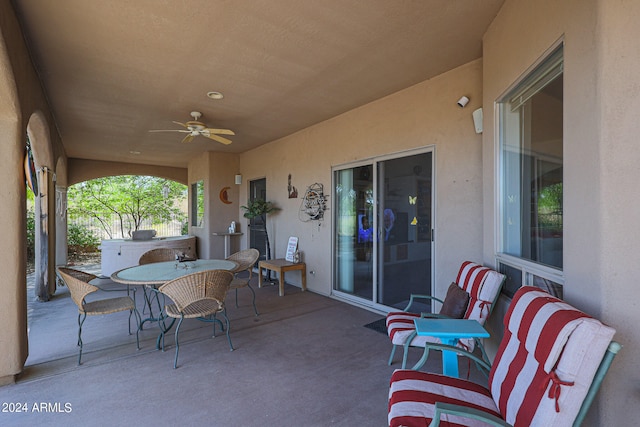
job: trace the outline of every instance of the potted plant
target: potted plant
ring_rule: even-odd
[[[245,218],[252,219],[259,217],[262,219],[264,226],[266,249],[265,259],[270,259],[270,243],[266,226],[266,216],[281,209],[277,207],[272,202],[261,199],[255,199],[249,201],[246,206],[240,206],[245,211],[243,215]]]

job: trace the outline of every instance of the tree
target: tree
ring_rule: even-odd
[[[265,256],[267,260],[270,259],[270,244],[267,230],[266,225],[266,215],[281,210],[277,207],[271,202],[260,199],[255,199],[248,202],[247,206],[241,206],[241,208],[245,210],[244,217],[250,219],[260,217],[265,225],[264,231],[265,235],[266,249],[266,254]]]
[[[181,213],[178,204],[186,198],[187,192],[186,186],[171,180],[148,176],[127,176],[121,176],[100,178],[84,182],[70,187],[68,193],[69,216],[88,216],[96,219],[111,238],[113,238],[113,231],[108,219],[111,215],[115,215],[118,220],[118,227],[122,236],[131,236],[131,232],[139,229],[143,221],[150,218],[162,221],[166,221]]]
[[[35,257],[35,195],[27,185],[27,192],[26,190],[27,200],[27,207],[26,211],[27,215],[26,221],[27,225],[27,257],[28,261],[33,261]]]

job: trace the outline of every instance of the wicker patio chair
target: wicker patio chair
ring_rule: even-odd
[[[78,366],[81,364],[81,360],[83,347],[82,335],[82,327],[87,315],[99,315],[115,313],[128,310],[130,312],[128,324],[129,324],[129,334],[131,334],[130,321],[132,313],[135,313],[137,323],[136,328],[136,340],[138,350],[139,348],[139,338],[138,334],[141,321],[140,315],[136,308],[134,301],[128,296],[109,298],[87,302],[85,299],[88,294],[98,291],[98,287],[88,283],[84,280],[94,275],[73,269],[62,267],[58,267],[57,272],[68,288],[71,294],[72,299],[78,308],[78,339],[77,344],[79,347]]]
[[[253,268],[259,257],[259,251],[253,248],[234,253],[227,258],[227,260],[235,261],[239,265],[234,271],[234,278],[230,285],[230,290],[235,290],[235,299],[236,307],[238,307],[238,289],[245,287],[248,287],[252,293],[252,302],[256,317],[259,314],[255,303],[256,295],[254,289],[251,287],[250,282],[253,272]],[[244,272],[248,271],[248,277],[238,277],[238,273]]]
[[[140,256],[138,263],[139,265],[176,260],[176,255],[178,254],[178,250],[171,248],[162,247],[149,250]]]
[[[165,247],[158,247],[150,250],[142,254],[139,259],[138,264],[142,265],[161,262],[175,261],[179,255],[183,253],[183,250]],[[143,287],[143,291],[146,304],[143,310],[143,315],[148,310],[151,315],[151,306],[154,298],[157,298],[157,294],[149,294],[146,287]],[[135,292],[134,294],[134,302],[135,300]]]
[[[64,269],[64,272],[75,278],[84,282],[88,283],[97,278],[97,276],[93,274],[79,270],[71,268],[63,267],[59,267],[59,269]]]
[[[179,349],[179,333],[181,324],[185,318],[196,318],[202,321],[213,323],[213,337],[215,337],[215,327],[218,322],[222,329],[226,331],[227,339],[232,352],[233,348],[229,334],[230,330],[230,322],[226,315],[224,302],[234,273],[224,270],[207,270],[186,275],[166,283],[158,288],[159,292],[169,297],[174,302],[165,306],[165,311],[167,316],[178,320],[175,332],[175,341],[176,349],[174,361],[174,369],[177,368]],[[224,318],[225,324],[215,317],[219,312]],[[164,329],[160,334],[164,343]]]

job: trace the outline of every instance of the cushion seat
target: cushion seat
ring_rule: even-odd
[[[411,341],[411,345],[417,347],[424,347],[425,343],[442,343],[439,338],[427,336],[417,336],[415,327],[414,320],[422,316],[416,313],[402,312],[392,312],[387,315],[386,322],[388,333],[394,345],[404,345],[412,335],[415,335]],[[473,348],[473,340],[462,340],[457,344],[462,348]],[[471,341],[470,345],[467,341]]]
[[[473,407],[495,416],[500,416],[499,412],[488,389],[472,382],[439,374],[399,369],[392,374],[389,396],[389,426],[394,427],[426,427],[433,418],[435,409],[435,402],[443,402]],[[475,426],[487,426],[485,422],[463,419],[458,416],[444,416],[441,421],[450,422],[454,425]]]
[[[166,313],[169,317],[176,318],[180,318],[182,314],[184,318],[195,318],[204,316],[224,310],[224,305],[215,299],[202,299],[194,302],[185,307],[182,312],[178,308],[175,304],[169,304],[165,306]]]
[[[131,311],[135,309],[134,301],[129,296],[124,296],[122,297],[117,297],[87,302],[80,308],[80,312],[89,315],[98,315],[109,314],[124,311]]]
[[[467,380],[411,370],[396,370],[392,375],[389,394],[388,421],[390,426],[428,426],[436,416],[447,426],[481,426],[494,425],[464,414],[474,409],[484,416],[489,415],[516,427],[543,426],[570,426],[584,418],[591,400],[586,398],[588,392],[595,394],[615,354],[621,347],[612,341],[615,330],[536,287],[522,287],[516,292],[504,319],[504,335],[490,370],[488,386],[484,387]]]

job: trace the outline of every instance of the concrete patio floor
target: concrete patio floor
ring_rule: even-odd
[[[279,298],[277,286],[258,288],[254,282],[260,316],[254,316],[249,289],[240,289],[239,309],[235,306],[232,292],[227,299],[227,310],[231,323],[231,338],[236,351],[231,352],[224,334],[211,339],[211,324],[186,319],[182,327],[179,366],[173,370],[174,340],[172,332],[166,338],[166,351],[155,350],[158,326],[148,323],[140,333],[140,350],[136,350],[135,336],[127,333],[127,313],[88,317],[83,328],[84,349],[82,366],[77,365],[77,310],[65,287],[58,289],[54,298],[47,303],[35,302],[33,290],[29,288],[29,355],[24,372],[13,385],[0,387],[0,402],[9,412],[0,412],[0,426],[136,425],[141,426],[186,425],[236,426],[387,426],[387,395],[390,376],[400,363],[388,367],[387,360],[391,346],[387,336],[362,326],[383,316],[289,285],[285,287],[286,295]],[[440,372],[440,356],[433,353],[423,369]],[[123,288],[105,279],[98,282],[105,289]],[[98,272],[99,265],[78,267],[86,271]],[[124,291],[105,292],[100,297],[123,295]],[[410,358],[410,365],[420,356],[415,349]],[[142,310],[142,299],[138,297],[138,308]],[[466,372],[466,363],[461,365],[462,372]],[[17,414],[18,407],[27,411]]]

